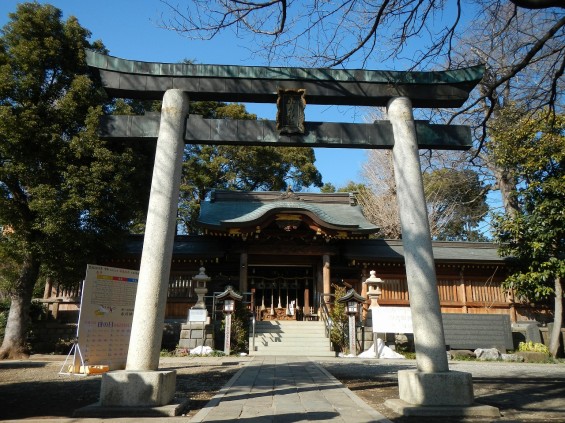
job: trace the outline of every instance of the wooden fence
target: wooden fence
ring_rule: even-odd
[[[508,314],[512,322],[523,320],[551,321],[552,319],[549,312],[550,308],[538,304],[534,305],[524,301],[516,301],[511,294],[506,293],[500,286],[500,281],[495,281],[490,278],[475,278],[462,280],[462,278],[443,278],[438,280],[438,291],[442,313],[493,314]],[[384,306],[409,306],[409,293],[406,279],[399,278],[395,279],[384,279],[385,282],[382,287],[382,293],[378,303]]]

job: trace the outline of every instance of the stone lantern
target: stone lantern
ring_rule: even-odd
[[[378,304],[378,299],[381,294],[381,286],[384,282],[382,279],[376,276],[376,272],[372,269],[370,272],[370,277],[366,279],[363,283],[367,285],[367,295],[370,301],[370,309],[380,306]]]
[[[337,301],[341,303],[345,303],[346,307],[346,313],[349,317],[349,344],[350,354],[356,356],[356,334],[355,317],[358,312],[359,304],[365,303],[365,298],[358,294],[354,289],[350,289],[346,294]]]
[[[205,346],[214,348],[214,325],[210,323],[210,320],[204,299],[205,294],[208,292],[207,283],[212,279],[206,275],[204,266],[199,268],[199,273],[192,278],[194,290],[197,296],[197,301],[194,306],[188,310],[188,319],[187,323],[181,326],[181,332],[178,347],[191,350],[199,346],[203,348]]]
[[[211,278],[206,275],[204,266],[199,269],[199,274],[193,277],[192,280],[195,285],[194,291],[197,296],[197,301],[193,307],[189,311],[189,316],[188,321],[203,322],[207,322],[208,315],[204,299],[205,294],[208,292],[207,285]]]

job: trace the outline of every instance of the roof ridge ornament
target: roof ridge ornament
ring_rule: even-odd
[[[282,192],[279,197],[280,200],[301,201],[302,200],[300,196],[293,191],[291,186],[289,185],[286,192]]]

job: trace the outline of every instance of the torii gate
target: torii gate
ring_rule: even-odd
[[[418,148],[467,149],[471,147],[470,128],[463,126],[432,125],[414,120],[412,108],[460,107],[483,76],[483,66],[440,72],[410,72],[209,65],[165,64],[125,60],[88,51],[87,64],[99,74],[107,93],[114,97],[163,100],[161,116],[110,116],[102,124],[102,136],[109,138],[158,138],[129,350],[125,372],[111,372],[102,377],[101,406],[165,405],[173,399],[176,379],[175,371],[158,371],[159,356],[175,230],[184,143],[366,148],[392,148],[404,249],[404,254],[414,333],[417,369],[398,372],[400,401],[411,406],[468,407],[474,402],[471,374],[449,370],[446,353],[434,261],[418,152]],[[283,134],[272,121],[205,120],[197,116],[189,116],[189,100],[203,100],[275,103],[281,90],[305,90],[308,104],[367,106],[386,106],[389,120],[370,124],[346,124],[305,122],[302,134]]]

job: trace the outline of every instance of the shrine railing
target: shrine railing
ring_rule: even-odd
[[[325,331],[325,335],[329,340],[330,346],[330,350],[332,346],[331,341],[331,332],[333,324],[333,321],[329,313],[326,301],[326,297],[330,297],[334,294],[321,293],[319,297],[319,302],[321,313],[321,318],[324,323]]]

